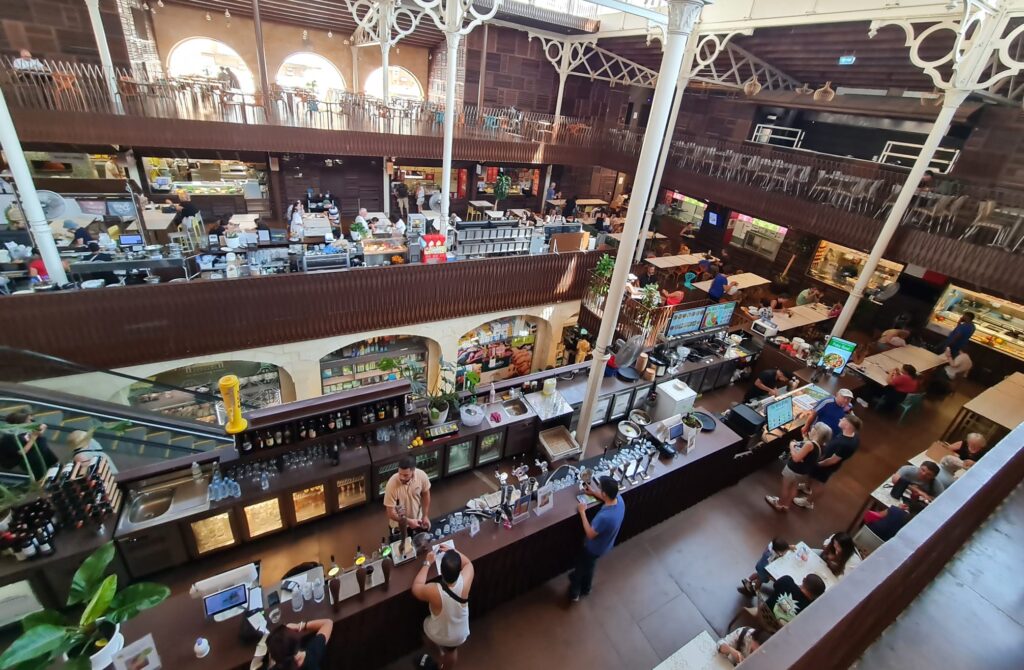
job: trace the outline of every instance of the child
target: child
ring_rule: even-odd
[[[755,566],[755,572],[745,579],[741,579],[742,585],[736,590],[743,595],[754,597],[764,583],[773,581],[766,568],[768,564],[792,549],[787,540],[775,537],[769,544]]]

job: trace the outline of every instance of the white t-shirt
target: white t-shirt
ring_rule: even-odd
[[[949,379],[955,379],[959,377],[965,377],[969,372],[972,367],[973,363],[971,359],[967,353],[961,351],[953,360],[951,363],[945,366],[944,370]]]

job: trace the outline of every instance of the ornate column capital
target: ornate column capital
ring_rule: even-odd
[[[709,0],[669,0],[668,9],[668,16],[667,33],[687,35],[691,33],[699,18],[704,5],[711,4]]]

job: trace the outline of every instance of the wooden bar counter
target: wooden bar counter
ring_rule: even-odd
[[[553,508],[541,516],[534,515],[509,530],[487,521],[476,538],[462,532],[454,537],[457,548],[472,559],[477,572],[470,604],[474,618],[562,573],[570,568],[584,534],[576,514],[576,486],[556,492]],[[326,600],[320,604],[308,600],[301,612],[295,613],[287,601],[281,604],[281,623],[329,617],[337,621],[328,648],[327,667],[376,668],[420,647],[425,606],[411,597],[410,586],[422,563],[419,558],[392,569],[389,588],[377,587],[342,602],[336,613]],[[700,434],[695,450],[668,461],[656,460],[649,480],[621,490],[627,511],[619,538],[620,543],[743,478],[754,466],[748,461],[733,461],[741,439],[720,422],[714,431]],[[185,668],[202,666],[222,670],[248,667],[256,645],[239,641],[240,616],[218,624],[204,619],[201,602],[183,593],[123,625],[128,642],[152,632],[164,667]],[[212,650],[206,658],[197,661],[191,649],[197,637],[208,638]],[[263,575],[263,587],[275,587],[280,575]],[[363,546],[375,546],[378,538],[365,537]],[[196,580],[209,576],[201,573]]]

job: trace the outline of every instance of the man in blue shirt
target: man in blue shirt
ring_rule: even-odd
[[[976,329],[974,322],[975,317],[974,313],[967,311],[962,316],[957,325],[947,338],[944,344],[944,348],[949,351],[951,357],[954,358],[959,354],[962,348],[972,337]]]
[[[819,401],[807,418],[806,422],[802,430],[803,436],[807,435],[814,423],[821,422],[828,425],[834,435],[839,435],[840,431],[839,423],[842,418],[852,411],[853,393],[848,389],[839,389],[834,397],[830,397]]]
[[[708,296],[712,301],[717,302],[721,300],[726,292],[738,286],[737,281],[730,282],[727,276],[721,272],[717,265],[711,265],[709,270],[712,277],[710,286],[708,290]]]
[[[590,594],[597,559],[607,553],[614,544],[622,524],[625,511],[625,502],[618,497],[618,484],[612,477],[604,476],[599,479],[597,489],[592,486],[586,492],[603,503],[591,523],[586,516],[587,503],[579,503],[578,510],[586,537],[585,541],[576,561],[575,569],[569,573],[570,585],[569,594],[571,602],[578,602],[581,596]]]

